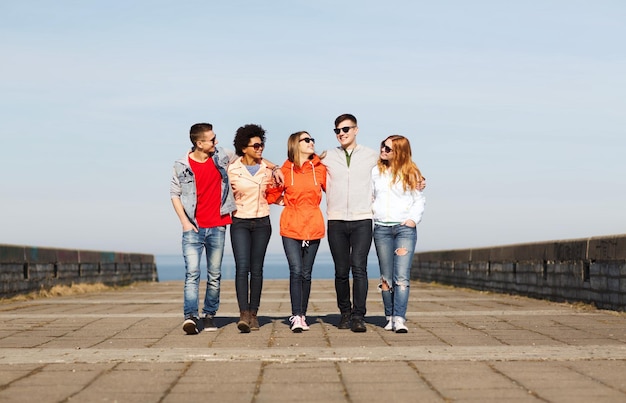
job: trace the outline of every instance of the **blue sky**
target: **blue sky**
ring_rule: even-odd
[[[332,129],[335,116],[352,112],[359,120],[359,143],[375,148],[389,134],[402,134],[410,138],[415,159],[428,181],[426,213],[419,227],[418,251],[487,246],[625,233],[626,223],[626,135],[626,2],[618,1],[537,0],[533,1],[243,1],[221,2],[193,1],[23,1],[4,1],[0,6],[0,168],[3,173],[0,207],[0,243],[161,254],[180,252],[180,226],[169,201],[169,185],[172,163],[189,148],[188,129],[195,122],[212,122],[222,146],[232,147],[233,132],[242,124],[258,123],[268,131],[266,158],[279,163],[286,158],[286,139],[291,132],[307,129],[315,139],[318,151],[337,146]],[[273,207],[274,232],[269,251],[282,252],[277,223],[281,208]]]

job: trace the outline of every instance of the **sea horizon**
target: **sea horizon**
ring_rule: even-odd
[[[181,254],[168,254],[166,255],[155,255],[157,270],[159,281],[180,281],[184,280],[185,272],[184,260]],[[264,279],[289,279],[289,271],[287,261],[284,253],[267,253],[264,262]],[[320,251],[317,255],[313,266],[312,279],[334,279],[334,264],[330,252],[326,251]],[[235,276],[235,264],[233,255],[225,253],[222,262],[222,279],[227,280],[234,280]],[[368,258],[368,273],[370,278],[379,276],[379,269],[378,262],[375,251],[371,251]],[[201,278],[206,280],[206,261],[203,255],[202,263]]]

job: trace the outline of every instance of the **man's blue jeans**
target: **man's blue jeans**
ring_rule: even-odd
[[[311,287],[311,278],[314,261],[320,244],[320,240],[314,240],[308,241],[308,247],[303,241],[286,237],[282,237],[283,245],[288,262],[290,271],[290,292],[292,311],[292,315],[297,316],[302,315],[306,315]]]
[[[235,284],[238,303],[240,311],[255,311],[259,309],[263,280],[263,268],[267,247],[271,236],[272,230],[269,216],[260,218],[242,219],[233,216],[230,231],[232,248],[236,266]]]
[[[368,290],[367,260],[372,241],[372,219],[354,221],[328,220],[328,240],[335,267],[335,285],[338,308],[342,314],[352,314],[353,318],[364,318],[366,311],[366,302]],[[352,271],[353,285],[353,304],[350,300],[350,271]]]
[[[381,280],[382,297],[386,316],[398,316],[406,319],[406,313],[409,296],[410,274],[417,238],[417,232],[416,227],[410,227],[403,225],[384,226],[375,224],[373,237],[379,261]],[[387,283],[387,290],[382,289],[382,283]]]
[[[203,310],[203,315],[215,315],[219,307],[221,268],[225,240],[226,226],[208,228],[199,228],[197,233],[193,230],[184,232],[182,236],[182,248],[186,269],[184,291],[184,317],[198,317],[198,297],[200,278],[200,264],[203,250],[206,250],[207,272],[207,282]]]

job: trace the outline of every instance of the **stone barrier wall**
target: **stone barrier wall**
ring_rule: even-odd
[[[158,281],[158,275],[154,255],[97,251],[44,248],[28,246],[4,245],[0,244],[0,297],[7,297],[45,289],[49,289],[56,285],[70,285],[74,283],[102,283],[108,285],[125,285],[137,281]]]
[[[486,248],[425,252],[415,254],[410,277],[415,280],[440,283],[481,290],[515,294],[558,301],[579,302],[589,303],[603,309],[626,311],[626,234],[604,237],[501,246]]]

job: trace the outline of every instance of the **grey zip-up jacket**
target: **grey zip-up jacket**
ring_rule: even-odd
[[[195,178],[188,161],[188,153],[174,163],[173,172],[170,185],[170,194],[171,198],[180,198],[182,204],[186,215],[190,221],[194,226],[198,227],[195,216],[197,205],[197,195]],[[221,176],[221,196],[220,215],[229,214],[236,210],[235,202],[232,190],[227,173],[227,168],[233,157],[232,153],[218,146],[211,158],[212,158]]]
[[[373,218],[372,206],[371,174],[373,166],[376,166],[379,154],[373,149],[358,144],[352,151],[349,168],[347,164],[345,152],[340,146],[328,151],[322,162],[327,168],[327,185],[326,189],[327,209],[327,220],[336,220],[353,221]]]

